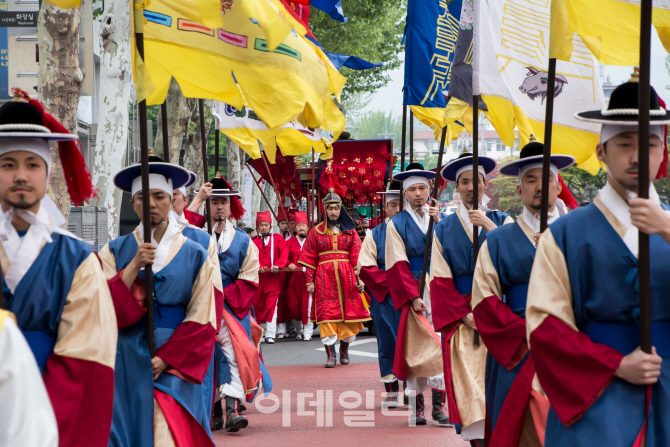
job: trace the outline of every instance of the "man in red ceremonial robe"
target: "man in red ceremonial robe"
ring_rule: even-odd
[[[357,265],[362,243],[355,230],[355,224],[342,207],[342,200],[331,188],[323,200],[327,219],[319,224],[309,233],[298,262],[306,268],[307,291],[313,294],[315,301],[315,320],[319,327],[322,342],[325,347],[328,358],[327,369],[336,367],[335,344],[340,339],[340,363],[344,365],[349,364],[348,347],[363,326],[363,322],[371,319],[362,299],[363,286],[359,283],[355,269]]]
[[[271,234],[272,221],[270,211],[257,212],[256,225],[260,236],[253,240],[259,251],[260,268],[259,273],[259,288],[254,303],[254,309],[257,321],[265,330],[266,343],[274,343],[277,329],[277,305],[282,283],[278,269],[286,267],[288,259],[288,250],[284,239],[280,234]]]
[[[291,238],[287,244],[289,252],[288,267],[293,273],[285,273],[285,284],[278,308],[279,313],[278,317],[280,321],[290,322],[294,320],[301,322],[301,330],[296,337],[310,342],[313,331],[313,324],[311,320],[314,315],[314,304],[311,294],[307,291],[305,271],[306,268],[298,265],[298,260],[308,234],[308,226],[306,212],[292,211],[295,221],[296,237]]]

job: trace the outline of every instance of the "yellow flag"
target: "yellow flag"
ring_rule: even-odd
[[[630,66],[639,64],[640,0],[552,0],[551,9],[551,28],[550,57],[570,62],[575,48],[573,41],[574,32],[597,60],[606,65]],[[670,0],[654,0],[652,21],[666,50],[670,52]],[[582,45],[577,44],[577,50]]]
[[[271,130],[297,119],[305,126],[313,128],[321,127],[338,135],[344,126],[344,117],[334,104],[331,95],[339,95],[346,79],[335,70],[325,56],[317,52],[297,33],[290,32],[273,52],[265,35],[270,22],[263,22],[268,14],[259,19],[247,15],[239,0],[224,14],[222,28],[210,28],[184,17],[183,10],[196,9],[198,0],[153,0],[144,10],[144,40],[145,54],[144,65],[155,88],[151,93],[145,88],[147,105],[159,104],[164,101],[172,76],[177,80],[184,95],[188,97],[213,99],[229,104],[240,110],[246,103]],[[281,17],[278,9],[268,0],[244,0],[245,3],[272,9],[276,17]]]

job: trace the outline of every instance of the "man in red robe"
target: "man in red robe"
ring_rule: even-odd
[[[306,212],[292,211],[295,222],[296,237],[290,238],[287,244],[289,252],[288,267],[293,272],[285,274],[285,284],[278,308],[280,321],[290,322],[295,320],[299,330],[296,337],[310,342],[313,331],[313,324],[311,320],[314,316],[314,305],[311,294],[307,291],[305,271],[305,267],[298,266],[298,260],[308,234],[308,226]],[[280,327],[277,332],[282,332]]]
[[[363,287],[358,280],[355,268],[357,264],[362,243],[355,230],[355,224],[342,207],[342,199],[331,189],[323,200],[327,220],[320,223],[309,233],[298,262],[306,268],[307,291],[314,294],[315,302],[315,320],[319,327],[321,340],[325,347],[328,358],[327,369],[336,367],[335,344],[340,339],[340,363],[344,365],[349,364],[348,349],[349,343],[353,342],[357,333],[363,328],[363,322],[371,319],[369,313],[365,307],[361,294]]]
[[[256,225],[260,236],[253,240],[259,251],[260,268],[259,273],[259,288],[254,301],[254,309],[257,321],[265,330],[265,338],[267,343],[274,343],[277,330],[277,305],[282,282],[278,270],[287,266],[288,252],[285,239],[280,235],[271,233],[272,221],[270,211],[257,212]]]

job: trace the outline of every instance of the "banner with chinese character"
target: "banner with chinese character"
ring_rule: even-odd
[[[448,90],[462,4],[462,0],[409,0],[405,33],[405,68],[403,104],[408,105],[418,119],[425,124],[434,128],[442,128],[444,124],[446,102],[443,92]]]
[[[481,95],[488,107],[487,116],[506,146],[512,146],[516,137],[514,129],[518,129],[521,147],[527,143],[532,132],[539,141],[543,141],[546,107],[549,52],[550,2],[520,2],[516,0],[501,0],[493,2],[476,2],[473,72],[473,93]],[[599,139],[599,125],[576,120],[574,116],[576,112],[602,109],[604,105],[603,91],[600,81],[597,61],[581,41],[576,36],[573,42],[575,48],[571,62],[557,61],[554,98],[552,152],[574,156],[583,169],[595,174],[601,167],[595,156],[595,149]]]

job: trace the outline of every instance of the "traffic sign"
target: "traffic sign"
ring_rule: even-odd
[[[589,202],[593,202],[598,193],[598,189],[594,186],[593,185],[589,185],[584,188],[584,196]]]

